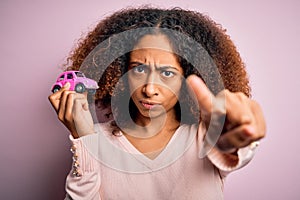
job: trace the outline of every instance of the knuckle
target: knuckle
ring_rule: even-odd
[[[67,100],[69,101],[73,101],[74,97],[74,94],[73,93],[69,93],[67,96]]]
[[[66,115],[64,118],[66,121],[71,122],[73,120],[72,115]]]
[[[264,133],[260,131],[256,128],[252,126],[248,125],[250,126],[246,126],[244,131],[244,135],[245,134],[248,141],[252,142],[257,141],[263,138],[264,138]]]
[[[247,114],[242,114],[240,117],[240,123],[243,124],[248,124],[252,122],[253,120],[251,116]]]
[[[223,90],[216,95],[216,98],[219,99],[225,99],[229,97],[230,95],[230,91],[227,89],[225,89]]]
[[[63,90],[62,93],[63,96],[69,96],[70,94],[74,94],[74,91],[67,90]]]
[[[80,104],[80,99],[76,98],[74,99],[74,103],[76,106],[79,102]]]
[[[229,89],[225,89],[224,92],[227,94],[231,94],[232,93]]]
[[[61,92],[63,97],[64,96],[65,96],[69,94],[69,91],[68,90],[64,90]]]
[[[251,137],[249,138],[255,137],[256,133],[256,131],[254,127],[250,125],[246,125],[242,126],[241,130],[244,134],[246,137]]]
[[[231,95],[235,94],[228,89],[225,89],[224,92],[225,95],[228,96],[233,96]]]
[[[48,100],[51,102],[55,99],[55,95],[53,94],[52,94],[48,96]]]
[[[236,95],[236,94],[227,89],[226,88],[223,92],[223,97],[226,98],[226,101],[232,101]]]
[[[216,97],[225,95],[228,91],[228,89],[224,89],[220,91],[216,96]]]
[[[60,114],[57,115],[59,116],[57,116],[59,120],[59,121],[64,122],[65,120],[64,116]]]
[[[244,101],[248,99],[248,97],[242,92],[237,92],[235,93],[237,98],[241,101]]]
[[[71,123],[73,120],[73,119],[72,115],[65,115],[59,114],[58,117],[59,121],[60,121],[65,124],[67,123]]]

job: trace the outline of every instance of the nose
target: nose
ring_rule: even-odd
[[[158,85],[154,83],[156,82],[155,78],[156,79],[154,74],[152,73],[150,73],[144,86],[143,87],[143,94],[144,92],[145,96],[150,97],[158,95]]]
[[[150,82],[146,84],[143,86],[143,92],[145,95],[145,96],[149,97],[156,96],[158,95],[157,88],[157,86],[152,82]]]

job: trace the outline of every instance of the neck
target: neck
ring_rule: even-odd
[[[138,114],[135,121],[136,125],[132,127],[127,131],[125,132],[130,132],[130,135],[135,137],[142,138],[148,138],[157,135],[161,133],[172,132],[177,129],[180,123],[176,118],[176,114],[175,109],[173,109],[168,112],[153,118],[142,116]]]

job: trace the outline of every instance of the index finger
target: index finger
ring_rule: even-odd
[[[199,105],[201,111],[205,113],[203,114],[208,114],[212,112],[214,96],[208,88],[201,78],[196,75],[190,75],[186,80],[189,90],[193,90],[188,92],[193,93],[195,94],[191,96],[195,96],[196,99]]]

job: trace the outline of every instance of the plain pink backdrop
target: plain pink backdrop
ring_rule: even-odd
[[[296,0],[275,1],[270,0],[262,1],[214,0],[210,1],[198,0],[187,1],[177,0],[167,2],[162,0],[140,1],[128,0],[103,1],[55,0],[49,1],[27,0],[1,0],[0,5],[0,54],[1,58],[0,85],[2,92],[0,100],[0,121],[1,125],[0,154],[1,163],[0,168],[0,199],[7,200],[31,200],[40,199],[49,200],[64,199],[64,182],[71,165],[71,156],[69,149],[68,132],[58,121],[54,111],[48,102],[47,97],[50,93],[50,87],[60,70],[59,66],[64,63],[66,57],[78,39],[94,26],[100,19],[123,7],[140,5],[144,3],[150,3],[167,8],[177,6],[206,13],[225,28],[237,46],[247,66],[252,84],[253,92],[253,98],[259,101],[265,113],[268,127],[268,135],[262,142],[253,161],[246,167],[229,175],[225,187],[225,200],[264,200],[268,199],[277,200],[293,200],[300,199],[300,162],[299,131],[297,127],[299,119],[300,85],[299,72],[300,44],[299,40],[300,30],[300,3]]]

